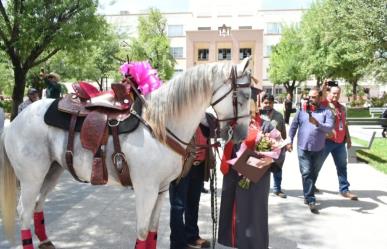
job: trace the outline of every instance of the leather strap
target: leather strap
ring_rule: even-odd
[[[115,168],[118,175],[120,181],[123,186],[132,186],[132,183],[129,170],[128,164],[125,155],[121,150],[118,132],[118,122],[117,120],[117,125],[112,125],[109,123],[110,128],[111,126],[114,148],[114,152],[112,155],[113,164]]]
[[[89,183],[86,181],[80,180],[76,173],[74,168],[73,165],[73,159],[74,139],[75,129],[77,118],[77,114],[72,114],[71,116],[70,125],[68,133],[68,140],[67,149],[65,154],[65,158],[69,172],[70,172],[74,179],[82,183]]]

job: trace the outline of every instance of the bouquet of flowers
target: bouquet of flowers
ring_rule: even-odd
[[[256,155],[256,158],[247,160],[247,162],[250,166],[254,166],[258,168],[262,167],[267,166],[273,162],[273,160],[278,159],[281,153],[281,148],[285,146],[286,144],[282,138],[280,132],[276,129],[271,130],[269,133],[264,133],[257,127],[253,126],[249,128],[249,133],[247,138],[241,145],[240,150],[236,153],[237,157],[227,162],[234,165],[245,151],[248,149],[253,149]],[[244,175],[238,183],[239,187],[243,189],[249,189],[251,180]]]

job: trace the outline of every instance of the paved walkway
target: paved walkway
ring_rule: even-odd
[[[318,206],[320,210],[320,215],[312,214],[303,202],[301,181],[296,152],[287,155],[283,173],[283,189],[288,195],[288,199],[282,199],[271,194],[269,202],[270,249],[387,249],[386,223],[387,219],[387,176],[362,163],[348,165],[350,190],[359,195],[359,201],[349,201],[338,195],[338,182],[332,158],[328,158],[321,172],[317,186],[323,192],[317,196]],[[96,187],[77,183],[66,173],[62,178],[55,191],[49,196],[45,210],[48,235],[58,248],[65,249],[121,249],[134,248],[135,234],[135,223],[134,195],[132,190],[116,187]],[[209,239],[211,235],[210,210],[210,194],[203,194],[201,199],[199,224],[202,236]],[[160,222],[158,248],[169,249],[169,201],[165,199]],[[13,249],[21,247],[11,247],[5,239],[0,225],[0,249]],[[218,176],[218,197],[220,193],[222,176]],[[217,244],[217,249],[225,249]]]

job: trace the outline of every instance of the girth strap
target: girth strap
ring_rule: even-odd
[[[70,125],[68,133],[68,140],[67,149],[65,154],[65,158],[69,172],[70,172],[74,179],[78,181],[83,183],[87,183],[87,181],[80,180],[76,173],[74,168],[73,165],[73,156],[74,142],[75,128],[77,119],[77,115],[76,114],[72,114],[71,116]]]
[[[116,170],[118,177],[120,181],[123,186],[132,186],[132,183],[129,170],[128,164],[125,155],[121,150],[121,149],[118,132],[118,125],[118,121],[115,120],[117,123],[112,125],[109,120],[109,126],[111,127],[113,140],[114,148],[114,153],[112,154],[112,158],[113,164]]]

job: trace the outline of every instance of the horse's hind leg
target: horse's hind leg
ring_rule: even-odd
[[[59,164],[53,163],[50,168],[48,173],[47,173],[40,191],[39,199],[36,203],[34,211],[34,222],[35,234],[38,238],[40,242],[39,249],[55,249],[55,247],[50,240],[48,240],[46,233],[44,217],[43,209],[45,200],[48,194],[56,185],[58,181],[64,170]]]
[[[146,249],[156,249],[157,241],[157,232],[159,224],[160,215],[162,207],[163,199],[164,199],[166,194],[166,190],[162,190],[159,194],[154,208],[152,214],[150,222],[148,235],[146,241]]]
[[[21,237],[22,241],[23,249],[33,249],[32,235],[31,232],[30,227],[36,201],[43,182],[43,177],[39,178],[40,177],[32,178],[28,179],[21,179],[20,184],[21,188],[20,195],[20,200],[18,209],[21,221]]]
[[[147,249],[147,245],[146,240],[149,230],[152,213],[154,209],[158,196],[158,189],[156,188],[151,189],[145,186],[138,186],[137,189],[135,185],[136,204],[137,224],[137,238],[136,242],[135,249]]]

